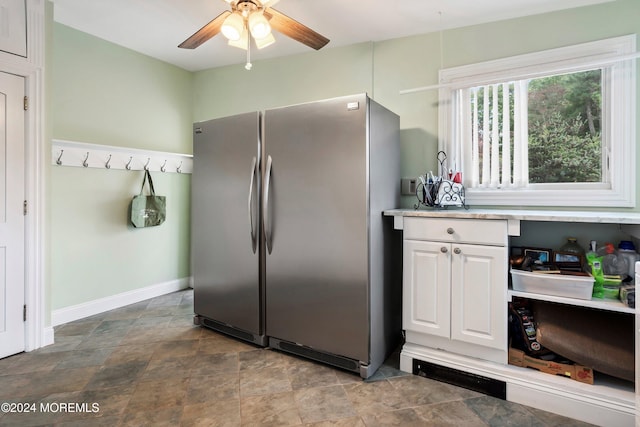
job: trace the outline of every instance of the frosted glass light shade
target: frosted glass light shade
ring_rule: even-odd
[[[239,13],[235,12],[226,18],[221,28],[221,31],[226,38],[232,41],[238,41],[241,37],[244,26],[244,21],[242,17]]]
[[[268,21],[260,11],[255,11],[249,15],[248,22],[249,28],[253,37],[258,40],[266,37],[271,34],[271,29],[270,25]]]
[[[248,49],[248,36],[249,38],[248,32],[246,28],[244,28],[242,32],[241,37],[237,40],[229,40],[228,43],[231,46],[246,50]]]
[[[258,49],[261,49],[270,45],[274,43],[275,41],[274,35],[270,33],[265,37],[260,39],[256,39],[254,38],[256,45]]]

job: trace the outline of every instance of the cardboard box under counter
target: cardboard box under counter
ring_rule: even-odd
[[[509,352],[508,356],[510,365],[536,369],[538,371],[554,375],[564,376],[583,383],[594,384],[594,377],[593,370],[587,367],[575,364],[565,364],[552,361],[547,361],[526,355],[523,351],[512,348],[509,348]]]

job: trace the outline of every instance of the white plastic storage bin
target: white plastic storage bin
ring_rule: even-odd
[[[590,300],[592,296],[594,280],[593,276],[580,276],[553,274],[536,273],[511,269],[512,288],[517,291],[581,299]]]

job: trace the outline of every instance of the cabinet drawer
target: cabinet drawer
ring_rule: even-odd
[[[431,240],[449,242],[474,243],[501,246],[506,246],[508,241],[507,224],[506,220],[455,219],[445,218],[426,218],[404,217],[404,239],[421,240]]]

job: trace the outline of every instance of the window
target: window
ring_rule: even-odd
[[[627,58],[635,52],[635,35],[606,40],[472,65],[442,70],[440,74],[440,110],[441,147],[462,171],[468,204],[493,205],[635,207],[635,126],[635,59]]]

